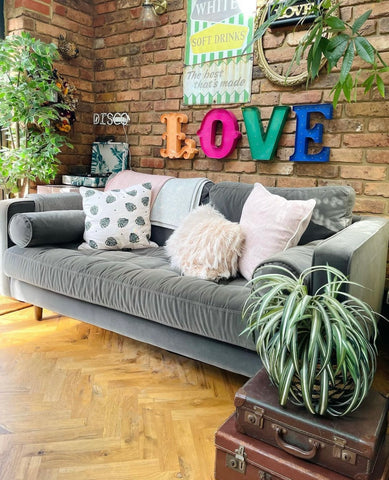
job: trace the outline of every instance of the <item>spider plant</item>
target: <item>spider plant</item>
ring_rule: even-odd
[[[352,284],[342,272],[330,266],[317,266],[306,269],[297,277],[281,266],[274,273],[262,274],[252,280],[252,290],[243,310],[243,317],[247,325],[243,332],[254,335],[257,351],[272,382],[278,388],[280,405],[286,406],[288,400],[297,405],[304,406],[313,414],[339,416],[345,415],[357,409],[370,389],[376,368],[376,359],[377,315],[369,305],[345,291],[346,287]],[[325,271],[327,282],[311,296],[307,286],[311,275],[319,271]]]

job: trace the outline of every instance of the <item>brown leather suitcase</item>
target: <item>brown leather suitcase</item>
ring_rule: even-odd
[[[278,448],[261,441],[237,432],[233,414],[220,428],[215,435],[216,456],[215,461],[215,480],[350,480],[346,476],[312,463],[295,457]],[[378,455],[376,464],[371,475],[371,480],[389,480],[389,439],[385,440]]]
[[[271,383],[266,370],[262,369],[242,387],[235,394],[236,418],[236,428],[240,432],[279,448],[290,454],[357,480],[370,480],[377,454],[384,438],[387,426],[388,399],[374,391],[370,391],[360,407],[348,417],[323,417],[312,415],[304,408],[289,403],[286,409],[279,406],[278,391]]]

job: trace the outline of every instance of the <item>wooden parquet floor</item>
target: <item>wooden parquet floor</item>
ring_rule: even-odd
[[[214,458],[214,432],[233,411],[234,392],[245,382],[244,378],[129,339],[45,310],[43,322],[34,321],[33,307],[0,296],[0,480],[213,480]]]
[[[0,296],[0,480],[214,480],[214,432],[234,410],[233,401],[235,391],[245,382],[245,378],[129,339],[45,310],[42,323],[34,320],[31,306]],[[383,352],[379,358],[379,366],[374,387],[384,393],[389,393],[389,364],[386,342],[383,342]]]

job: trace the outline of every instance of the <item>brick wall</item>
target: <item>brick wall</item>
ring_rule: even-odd
[[[55,40],[60,33],[65,33],[80,46],[80,55],[77,59],[62,62],[58,69],[79,87],[81,101],[73,136],[75,151],[62,155],[65,170],[79,163],[89,163],[90,143],[98,136],[114,135],[120,141],[125,139],[122,127],[92,125],[92,112],[128,112],[132,120],[128,130],[133,169],[141,171],[185,177],[192,176],[206,176],[215,181],[227,180],[249,182],[260,181],[266,185],[287,186],[309,186],[333,184],[345,184],[353,186],[357,193],[356,211],[384,215],[389,215],[389,181],[387,167],[389,160],[389,101],[382,99],[374,90],[365,96],[359,89],[356,104],[340,103],[334,112],[334,119],[323,122],[325,130],[323,143],[331,148],[330,162],[326,163],[295,163],[288,161],[294,150],[295,122],[292,114],[286,124],[275,159],[271,161],[252,161],[240,105],[220,106],[235,112],[243,135],[236,149],[229,158],[218,160],[206,158],[200,147],[200,143],[196,133],[205,115],[211,107],[185,107],[182,102],[182,79],[186,25],[186,2],[182,0],[170,0],[167,14],[161,17],[162,25],[155,29],[139,29],[136,20],[140,13],[141,0],[12,0],[14,7],[9,10],[10,30],[24,29],[36,32],[40,37]],[[260,69],[254,66],[251,105],[258,106],[265,121],[269,118],[274,105],[292,105],[328,102],[334,74],[328,76],[324,74],[307,89],[303,86],[291,88],[277,86],[266,79]],[[380,51],[383,58],[389,63],[389,1],[346,0],[342,2],[341,14],[344,19],[354,19],[368,8],[374,9],[365,34]],[[159,121],[161,113],[184,111],[189,116],[189,123],[182,127],[187,136],[195,140],[200,151],[193,160],[162,158],[159,151],[163,144],[162,135],[166,126]],[[385,84],[389,84],[389,74],[384,74]]]
[[[206,113],[211,107],[187,107],[182,104],[182,79],[186,24],[186,3],[181,0],[170,1],[167,15],[162,16],[162,25],[154,29],[138,30],[135,20],[139,14],[139,2],[135,0],[95,0],[96,10],[95,22],[96,32],[95,86],[97,111],[129,111],[131,117],[130,138],[133,167],[138,170],[183,177],[190,176],[206,176],[215,181],[227,180],[250,182],[260,181],[267,185],[288,186],[309,186],[333,184],[346,184],[354,187],[358,195],[356,209],[361,213],[389,214],[389,180],[387,170],[389,159],[389,102],[383,99],[374,91],[365,97],[362,91],[358,91],[358,102],[351,104],[340,103],[335,111],[333,120],[323,122],[325,126],[324,144],[332,148],[329,163],[293,163],[288,160],[294,150],[295,122],[292,115],[285,127],[274,161],[252,161],[240,105],[220,106],[233,111],[239,121],[243,135],[237,149],[229,158],[218,160],[206,158],[202,151],[192,160],[161,158],[159,151],[163,144],[161,136],[166,126],[160,122],[160,114],[167,112],[183,111],[189,116],[189,123],[182,127],[187,136],[194,139],[199,147],[200,143],[196,133]],[[328,102],[333,76],[322,75],[306,90],[305,85],[293,88],[279,87],[266,79],[259,68],[254,67],[251,105],[259,106],[263,120],[268,119],[275,105],[291,105]],[[354,19],[368,8],[374,9],[367,30],[369,40],[379,48],[384,59],[389,62],[389,1],[369,2],[349,0],[342,2],[341,13],[344,18]],[[117,127],[100,127],[96,129],[96,134],[117,133]],[[389,84],[389,74],[385,75],[385,83]]]

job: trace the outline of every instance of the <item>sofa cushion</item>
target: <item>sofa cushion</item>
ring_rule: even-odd
[[[278,195],[271,194],[265,187],[258,183],[254,187],[243,207],[240,223],[245,237],[245,244],[239,262],[239,271],[247,280],[251,280],[253,272],[258,265],[272,255],[297,245],[309,222],[315,205],[315,200],[288,200]]]
[[[136,249],[150,246],[151,227],[150,220],[150,206],[151,184],[143,184],[129,187],[125,189],[112,190],[103,192],[81,186],[80,191],[83,198],[83,208],[86,216],[85,223],[84,238],[85,242],[79,248],[87,248],[113,250],[129,248]]]
[[[311,219],[306,230],[300,240],[299,244],[305,244],[313,241],[327,238],[351,224],[353,219],[352,212],[355,201],[355,192],[350,186],[327,186],[323,187],[289,188],[265,187],[272,193],[283,197],[289,200],[303,200],[314,199],[316,203]],[[242,210],[245,202],[253,189],[253,185],[234,182],[222,182],[211,187],[210,194],[210,203],[216,207],[225,217],[231,221],[240,221]]]
[[[130,251],[112,250],[78,250],[76,245],[72,248],[41,247],[23,248],[15,246],[6,250],[4,258],[4,269],[6,274],[18,280],[77,299],[134,315],[179,329],[250,349],[256,351],[252,338],[240,334],[244,327],[241,317],[241,312],[249,291],[245,280],[240,277],[232,280],[216,283],[194,277],[182,276],[170,266],[169,258],[164,247],[142,249]]]
[[[20,213],[13,216],[9,224],[9,235],[12,241],[17,245],[21,247],[28,247],[40,245],[69,243],[70,242],[81,241],[84,229],[85,215],[82,210],[73,210],[69,211],[62,210],[58,211],[48,211],[38,212]]]
[[[196,208],[188,215],[170,237],[166,244],[166,249],[171,259],[172,266],[176,268],[184,275],[190,275],[205,279],[216,281],[225,278],[236,276],[238,271],[238,260],[241,253],[244,239],[240,224],[226,220],[221,213],[209,205],[204,205]]]

